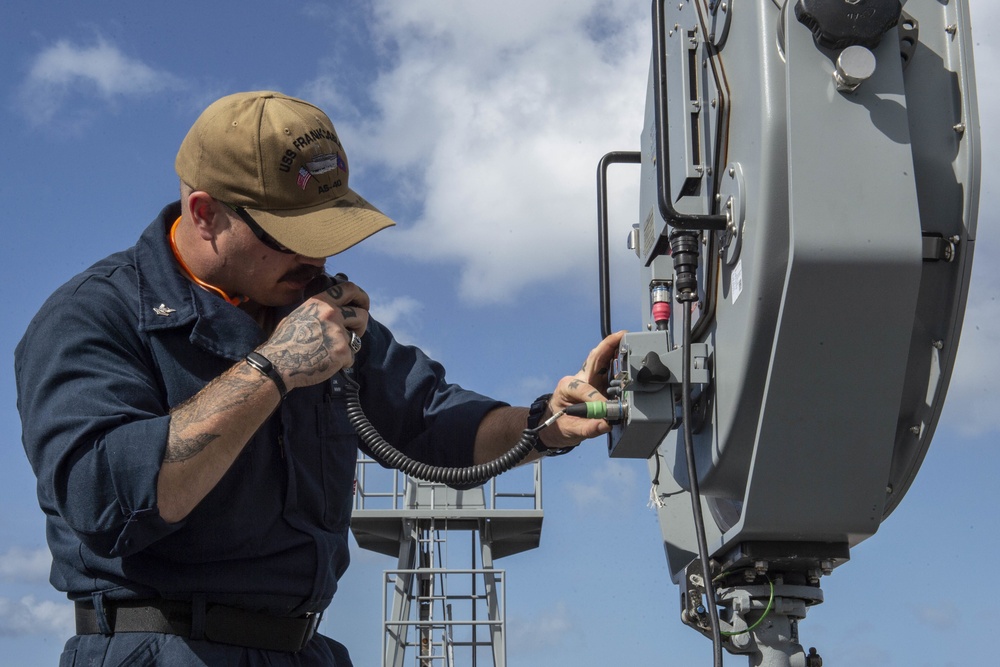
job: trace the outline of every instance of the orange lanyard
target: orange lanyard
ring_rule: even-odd
[[[206,290],[215,293],[232,305],[237,306],[241,305],[247,299],[244,297],[231,297],[221,289],[205,282],[196,276],[194,274],[184,261],[177,247],[175,237],[177,228],[182,218],[178,217],[173,224],[170,230],[169,239],[172,250],[176,260],[186,275],[195,283]]]

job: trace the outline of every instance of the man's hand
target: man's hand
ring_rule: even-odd
[[[549,418],[556,412],[568,406],[584,402],[606,400],[607,375],[611,362],[617,354],[624,331],[620,331],[607,337],[595,348],[591,351],[579,372],[572,376],[565,377],[558,383],[542,421]],[[575,446],[584,440],[608,433],[612,427],[605,420],[562,416],[551,425],[539,432],[540,438],[548,448],[559,448]]]
[[[257,429],[274,409],[279,400],[274,384],[246,363],[239,362],[190,399],[172,411],[167,447],[157,482],[157,502],[161,517],[169,523],[180,521],[190,513],[216,485]],[[342,368],[353,365],[354,355],[350,343],[352,333],[360,337],[367,329],[369,296],[352,282],[332,284],[306,301],[279,323],[272,337],[256,351],[268,358],[281,375],[288,389],[316,384],[330,377]]]
[[[314,385],[329,378],[343,368],[353,366],[355,354],[350,345],[353,334],[360,338],[366,332],[369,316],[370,298],[360,287],[348,281],[335,283],[308,299],[280,322],[269,340],[256,350],[268,359],[282,376],[289,390],[297,387]]]

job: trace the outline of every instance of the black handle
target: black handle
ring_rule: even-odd
[[[609,261],[608,254],[608,217],[607,194],[607,169],[610,164],[639,164],[641,160],[641,152],[618,151],[607,154],[600,159],[598,167],[598,237],[599,269],[599,292],[602,339],[611,334]]]
[[[655,144],[658,204],[660,215],[671,228],[687,230],[725,230],[727,225],[727,218],[725,214],[686,214],[675,210],[670,192],[669,151],[669,139],[664,110],[667,97],[666,75],[664,69],[666,58],[666,30],[663,10],[664,0],[652,0],[653,26],[653,75]]]

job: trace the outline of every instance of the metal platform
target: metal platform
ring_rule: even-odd
[[[504,571],[494,568],[494,560],[538,547],[543,517],[541,502],[541,466],[537,463],[513,470],[482,487],[460,490],[409,478],[396,471],[384,469],[365,457],[359,460],[351,531],[362,548],[398,558],[398,568],[384,572],[383,666],[402,667],[409,655],[419,667],[489,664],[506,667]],[[450,553],[466,560],[463,567],[454,567]],[[467,548],[456,547],[458,540],[469,540]]]

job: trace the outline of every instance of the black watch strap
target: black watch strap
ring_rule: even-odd
[[[553,395],[549,393],[538,397],[530,406],[527,421],[527,427],[530,429],[536,429],[539,425],[548,407],[549,402]]]
[[[549,402],[552,397],[551,392],[538,397],[530,406],[527,421],[527,426],[529,430],[536,429],[542,421],[542,419],[549,407]],[[535,434],[534,449],[543,456],[553,456],[565,454],[575,448],[573,447],[557,448],[548,448],[541,440],[537,432]]]
[[[285,384],[281,376],[270,361],[262,355],[256,352],[251,352],[244,357],[247,364],[272,380],[279,392],[281,400],[284,400],[288,392]]]

